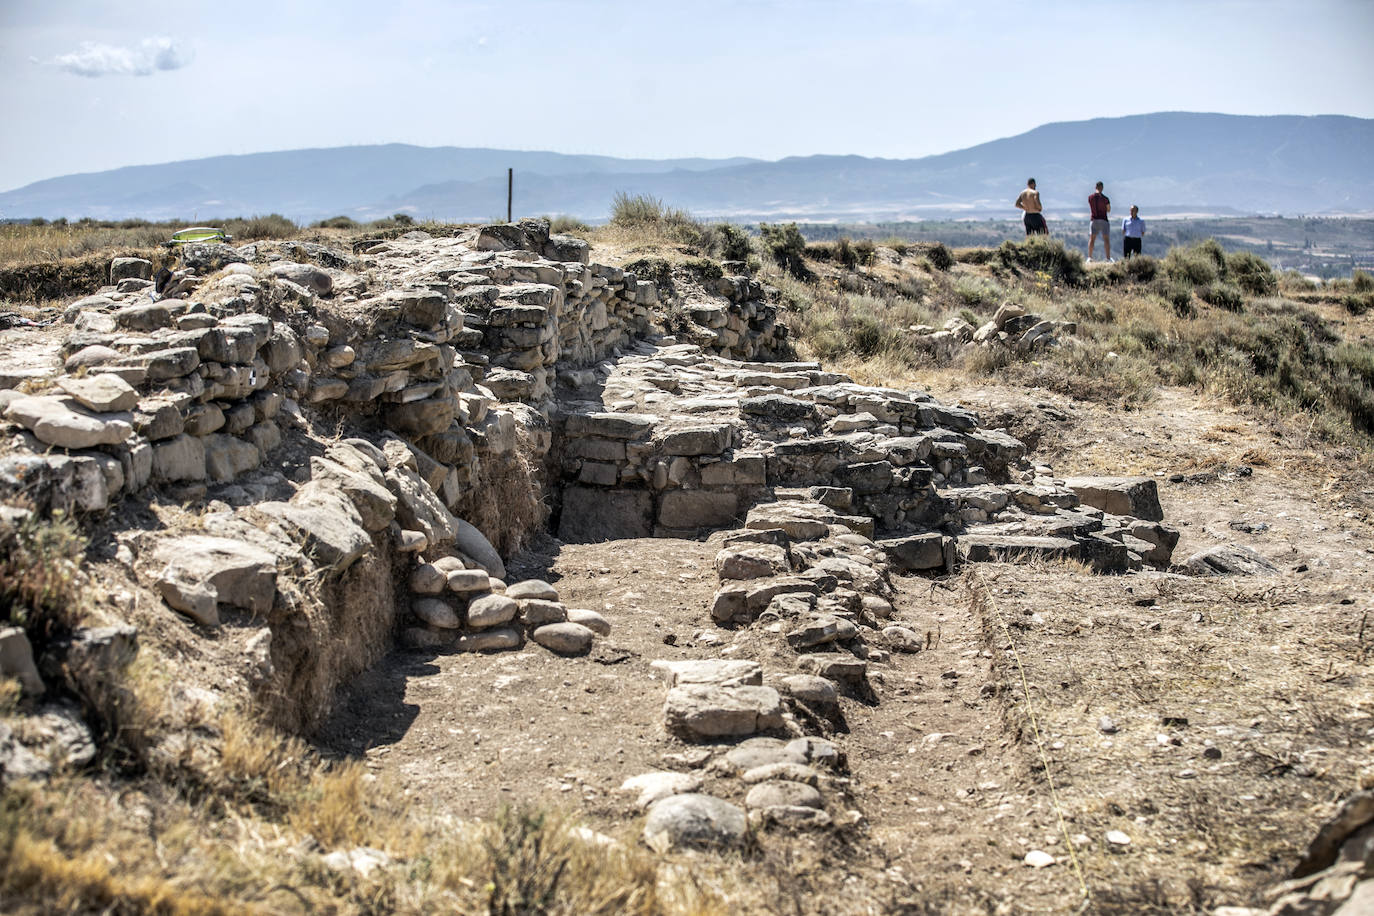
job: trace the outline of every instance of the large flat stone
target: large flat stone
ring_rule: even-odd
[[[1071,477],[1064,480],[1065,485],[1077,495],[1082,504],[1094,507],[1114,515],[1129,516],[1147,521],[1161,521],[1164,516],[1159,500],[1156,480],[1146,477]]]
[[[679,686],[671,689],[665,702],[664,713],[668,730],[692,741],[752,735],[781,728],[783,722],[780,696],[773,688],[757,686],[719,686],[698,684]]]

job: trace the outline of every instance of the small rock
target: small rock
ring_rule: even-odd
[[[589,649],[595,637],[595,633],[583,625],[569,622],[562,622],[540,626],[533,630],[531,637],[535,642],[560,655],[576,655],[584,653]]]
[[[660,772],[647,773],[627,779],[620,787],[620,791],[633,791],[640,792],[635,805],[644,810],[661,799],[676,795],[696,792],[702,787],[702,780],[699,776],[674,772]]]
[[[1117,724],[1108,716],[1103,715],[1099,720],[1098,725],[1098,730],[1104,734],[1116,734],[1119,730]]]
[[[1044,868],[1055,864],[1055,857],[1048,853],[1040,850],[1030,850],[1023,859],[1023,864],[1037,869]]]
[[[554,602],[558,601],[558,592],[553,586],[543,580],[526,580],[515,583],[508,583],[506,593],[510,597],[517,600],[526,599],[535,599]]]
[[[411,607],[417,617],[429,625],[442,629],[457,629],[461,625],[458,616],[451,605],[444,601],[433,598],[425,598],[414,601]]]
[[[654,803],[650,808],[643,832],[643,839],[650,848],[661,854],[680,848],[697,848],[720,849],[743,846],[747,834],[748,820],[743,810],[734,805],[707,795],[691,793],[671,796]]]
[[[611,624],[599,613],[593,610],[585,609],[571,609],[567,609],[567,621],[574,623],[581,624],[601,636],[609,636],[612,629]]]
[[[774,780],[759,783],[753,786],[748,793],[745,800],[746,807],[750,809],[789,806],[820,808],[824,806],[819,791],[813,787],[799,782]]]
[[[528,627],[538,627],[548,624],[561,623],[567,621],[567,609],[560,603],[539,599],[526,599],[520,601],[520,620]],[[506,597],[511,597],[511,588],[507,587]]]
[[[468,605],[466,617],[468,627],[475,629],[483,629],[506,624],[512,621],[518,612],[518,603],[507,596],[495,594],[487,594],[473,599]]]
[[[1106,835],[1106,839],[1108,843],[1118,846],[1126,846],[1131,844],[1131,840],[1129,836],[1123,832],[1118,830],[1111,830]]]

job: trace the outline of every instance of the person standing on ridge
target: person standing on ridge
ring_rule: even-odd
[[[1108,219],[1111,207],[1109,198],[1103,193],[1103,182],[1098,181],[1095,186],[1096,190],[1089,198],[1090,213],[1091,217],[1088,261],[1092,262],[1096,240],[1099,234],[1103,237],[1105,260],[1110,263],[1112,259],[1110,251],[1110,225]]]
[[[1021,192],[1014,205],[1026,213],[1023,219],[1027,237],[1034,234],[1048,234],[1047,224],[1043,216],[1041,202],[1034,177],[1028,179],[1027,187]]]
[[[1123,240],[1123,258],[1129,259],[1133,255],[1141,255],[1145,230],[1145,221],[1139,218],[1137,205],[1131,205],[1129,218],[1123,220],[1122,228]]]

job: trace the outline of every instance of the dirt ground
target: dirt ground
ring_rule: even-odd
[[[1187,392],[1166,390],[1149,406],[1128,414],[1031,391],[982,388],[939,391],[1027,438],[1058,474],[1149,474],[1157,477],[1167,520],[1183,533],[1174,560],[1226,541],[1250,546],[1280,567],[1277,577],[1202,579],[1160,573],[1098,577],[1073,564],[980,565],[946,581],[897,578],[897,619],[928,637],[928,650],[870,667],[877,704],[843,701],[847,730],[834,737],[848,757],[848,773],[826,797],[837,827],[831,835],[765,835],[759,852],[737,865],[760,892],[742,907],[781,912],[1201,913],[1219,905],[1260,905],[1264,888],[1284,876],[1321,821],[1374,761],[1374,697],[1368,672],[1372,488],[1339,453],[1318,456],[1245,415]],[[706,607],[715,587],[712,541],[642,540],[568,546],[549,539],[512,561],[509,579],[546,578],[569,606],[600,610],[615,628],[590,657],[563,660],[537,647],[486,656],[398,651],[349,687],[317,740],[332,753],[356,755],[423,805],[459,817],[486,817],[506,802],[566,806],[602,832],[633,841],[641,820],[620,782],[651,769],[684,769],[686,746],[664,733],[661,710],[667,687],[652,660],[730,656],[757,659],[767,671],[792,671],[795,657],[770,633],[712,630]],[[742,790],[707,773],[705,790],[732,798]],[[1031,849],[1049,853],[1055,864],[1037,870],[1022,863]]]

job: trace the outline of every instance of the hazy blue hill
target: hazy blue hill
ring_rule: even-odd
[[[299,219],[333,215],[430,183],[504,176],[507,168],[551,174],[629,173],[728,167],[750,161],[744,158],[652,160],[528,151],[444,147],[434,148],[392,144],[223,156],[134,167],[48,179],[0,195],[0,216],[184,217],[279,212]]]
[[[588,219],[605,218],[615,193],[650,194],[701,216],[754,220],[865,221],[1017,215],[1010,205],[1030,174],[1037,177],[1050,220],[1082,216],[1094,180],[1104,180],[1118,216],[1136,202],[1147,217],[1185,210],[1203,213],[1374,213],[1374,120],[1335,116],[1250,116],[1172,112],[1045,125],[1023,134],[944,154],[905,160],[839,156],[790,157],[774,162],[743,159],[636,160],[486,149],[424,148],[398,144],[229,156],[54,178],[0,195],[0,216],[68,216],[188,218],[278,212],[303,221],[342,213],[365,219],[404,210],[420,218],[485,220],[505,216],[505,168],[516,170],[515,210],[520,214],[569,214]]]
[[[564,212],[600,218],[616,191],[651,194],[701,215],[742,218],[869,219],[1007,215],[1027,176],[1036,175],[1050,217],[1072,217],[1086,212],[1086,199],[1095,180],[1103,180],[1121,215],[1133,201],[1149,212],[1189,210],[1213,213],[1301,212],[1305,213],[1374,211],[1374,171],[1369,168],[1374,121],[1343,117],[1254,117],[1185,113],[1158,114],[1046,125],[1026,133],[946,154],[910,160],[872,159],[855,156],[807,156],[694,172],[678,171],[640,175],[518,176],[517,199],[520,212]],[[491,204],[505,192],[489,183],[449,181],[389,198],[375,209],[411,209],[419,216],[486,219],[500,210]]]

